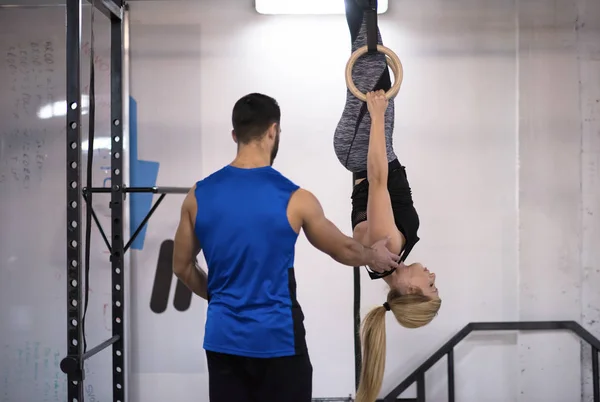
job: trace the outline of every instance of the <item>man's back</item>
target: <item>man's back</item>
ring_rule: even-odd
[[[307,402],[311,400],[313,371],[306,345],[302,311],[296,300],[296,287],[293,266],[297,234],[302,230],[311,244],[337,261],[348,266],[370,265],[377,273],[398,268],[397,256],[386,249],[387,239],[381,239],[368,247],[345,235],[327,218],[317,198],[308,191],[299,188],[272,168],[279,147],[281,111],[276,101],[266,95],[254,93],[239,99],[232,110],[232,139],[237,145],[237,155],[231,164],[196,184],[184,199],[174,242],[173,271],[179,280],[197,295],[209,301],[204,345],[209,375],[209,397],[212,402],[223,402],[257,400],[264,402]],[[203,248],[209,273],[197,266],[197,256]]]
[[[294,269],[295,244],[298,235],[290,225],[286,213],[289,200],[298,187],[271,167],[244,169],[229,165],[196,184],[195,195],[197,207],[195,231],[204,253],[208,268],[208,297],[209,303],[204,348],[210,351],[250,357],[280,357],[303,353],[306,349],[302,310],[296,300]]]

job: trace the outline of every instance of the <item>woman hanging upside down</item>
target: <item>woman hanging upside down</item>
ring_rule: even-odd
[[[342,165],[355,174],[355,183],[352,195],[352,221],[354,238],[369,246],[376,240],[389,236],[388,250],[400,255],[403,263],[418,240],[419,217],[413,205],[412,196],[405,169],[398,160],[393,150],[394,100],[386,101],[385,92],[391,88],[391,81],[385,55],[381,53],[364,55],[356,61],[352,74],[354,83],[360,91],[367,94],[366,104],[357,98],[349,91],[342,117],[335,132],[334,141],[335,152]],[[372,279],[384,278],[390,288],[386,302],[368,313],[363,322],[362,336],[363,346],[363,361],[359,387],[356,402],[373,402],[379,393],[382,383],[386,356],[385,313],[390,310],[403,327],[416,328],[426,325],[436,316],[441,304],[435,282],[435,275],[418,262],[408,265],[402,264],[400,269],[383,274],[368,271]],[[347,21],[350,29],[353,52],[367,44],[367,30],[363,7],[354,0],[345,0]],[[378,30],[378,43],[382,44],[381,36]]]

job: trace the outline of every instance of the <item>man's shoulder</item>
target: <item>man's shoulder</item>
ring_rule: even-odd
[[[281,189],[292,191],[300,190],[300,186],[291,179],[272,167],[262,170],[262,174],[253,177],[264,180],[273,183],[278,183],[275,185]],[[196,188],[200,189],[209,185],[221,182],[231,176],[228,175],[228,166],[224,166],[224,167],[214,172],[202,179],[196,182]],[[240,179],[234,177],[232,179]]]
[[[290,201],[292,202],[301,208],[309,207],[317,200],[314,194],[308,190],[304,188],[298,186],[296,190],[293,194]]]
[[[226,166],[217,170],[205,177],[199,180],[195,183],[196,188],[199,188],[216,181],[222,179],[222,177],[225,171],[227,166]]]
[[[295,189],[300,189],[300,186],[297,184],[292,180],[276,169],[272,168],[271,167],[271,171],[275,177],[283,183],[292,187]]]

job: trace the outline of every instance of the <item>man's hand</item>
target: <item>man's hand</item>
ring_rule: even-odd
[[[400,256],[391,252],[387,249],[387,245],[390,240],[390,236],[374,243],[370,248],[374,251],[373,256],[373,262],[368,265],[372,270],[376,272],[381,273],[395,269],[399,267]]]
[[[388,251],[386,247],[389,239],[384,239],[376,243],[371,247],[367,247],[354,239],[345,235],[330,221],[325,217],[323,209],[315,196],[306,190],[299,189],[292,197],[288,205],[288,214],[293,217],[290,221],[293,228],[303,229],[309,242],[319,250],[327,254],[340,263],[349,266],[371,266],[375,272],[385,272],[399,267],[397,262],[401,257]]]

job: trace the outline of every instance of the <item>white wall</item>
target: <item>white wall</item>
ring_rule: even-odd
[[[582,137],[581,170],[582,174],[581,181],[582,201],[581,208],[582,230],[580,252],[581,250],[581,316],[582,324],[596,336],[600,336],[600,294],[598,290],[600,282],[600,250],[597,246],[600,235],[600,221],[598,217],[600,206],[600,76],[600,42],[599,38],[600,26],[600,6],[598,2],[587,1],[578,4],[577,35],[577,43],[579,66],[581,129]],[[586,402],[593,401],[590,347],[584,346],[582,350],[583,394]]]
[[[396,142],[401,161],[406,164],[422,220],[421,239],[411,259],[424,261],[437,271],[444,304],[439,317],[428,327],[410,332],[388,321],[389,348],[384,393],[392,388],[459,328],[473,320],[517,320],[517,160],[517,81],[515,8],[490,5],[466,16],[464,6],[444,7],[440,3],[424,3],[401,6],[391,4],[390,13],[380,18],[385,43],[400,53],[406,76],[397,105]],[[161,161],[159,184],[187,186],[229,162],[236,152],[230,137],[230,114],[234,101],[251,90],[270,94],[279,100],[283,111],[281,151],[275,166],[301,185],[317,193],[331,219],[349,234],[351,177],[335,159],[331,139],[345,100],[343,69],[349,55],[349,35],[344,17],[273,17],[256,15],[249,2],[219,1],[196,3],[149,2],[131,3],[132,93],[139,103],[140,158]],[[353,392],[352,269],[338,265],[311,248],[302,237],[298,246],[297,268],[299,299],[305,311],[309,345],[314,366],[314,397],[343,396]],[[519,392],[513,387],[518,376],[516,339],[514,335],[479,336],[459,347],[456,357],[458,398],[478,398],[495,388],[494,401],[514,400]],[[152,326],[152,335],[140,333],[132,340],[146,351],[158,332],[172,333],[186,323],[184,334],[176,338],[194,351],[178,363],[184,368],[190,359],[205,360],[198,346],[202,342],[203,303],[197,299],[185,316],[172,314],[169,328],[155,328],[156,319],[144,324],[150,278],[140,278],[140,327]],[[204,365],[193,374],[169,375],[169,388],[163,374],[149,374],[140,366],[133,375],[140,382],[134,393],[141,401],[164,390],[185,389],[184,394],[207,392]],[[174,232],[180,198],[160,209],[150,226],[147,240]],[[363,311],[385,300],[384,284],[363,280]],[[443,366],[428,375],[428,391],[433,400],[444,398],[447,389]],[[157,249],[149,246],[137,258],[155,260]],[[433,30],[431,22],[442,12],[444,17]],[[196,317],[192,330],[189,317]]]
[[[598,184],[598,141],[600,137],[600,87],[598,79],[600,47],[600,5],[593,1],[553,2],[521,1],[519,7],[519,97],[520,167],[519,206],[520,210],[519,315],[520,320],[581,318],[581,323],[596,335],[600,335],[598,288],[600,284],[598,244],[598,199],[600,188]],[[520,391],[523,399],[528,401],[571,400],[581,393],[583,401],[592,401],[590,351],[586,344],[582,349],[575,337],[565,334],[524,334],[519,336]]]
[[[574,319],[600,337],[600,263],[598,210],[600,203],[600,5],[590,0],[566,1],[423,0],[412,2],[391,2],[389,13],[379,17],[385,43],[398,53],[404,64],[405,78],[396,108],[396,150],[407,169],[422,222],[421,241],[410,256],[436,270],[443,304],[439,317],[425,329],[407,330],[388,319],[388,360],[383,396],[461,327],[471,321]],[[335,159],[331,138],[345,99],[343,69],[349,54],[349,35],[343,16],[259,16],[249,0],[169,1],[132,1],[131,6],[131,93],[138,105],[139,159],[160,162],[157,182],[161,185],[186,187],[229,162],[236,152],[230,137],[230,114],[234,101],[251,90],[273,95],[281,104],[283,133],[276,168],[318,196],[330,218],[349,234],[351,177]],[[64,146],[61,135],[64,119],[14,122],[10,111],[23,92],[7,93],[10,83],[5,72],[0,75],[0,129],[0,216],[3,230],[0,263],[1,322],[1,360],[0,397],[12,401],[65,400],[65,380],[56,365],[64,353],[64,282],[52,278],[64,269],[64,190]],[[149,222],[142,250],[132,250],[130,401],[207,400],[207,376],[202,342],[206,304],[196,297],[187,311],[176,311],[170,302],[166,311],[155,315],[149,307],[160,244],[174,235],[182,196],[169,195]],[[484,402],[591,401],[590,352],[569,334],[492,334],[472,335],[455,350],[457,400]],[[309,346],[314,367],[314,397],[348,396],[354,388],[351,268],[340,266],[311,248],[302,236],[298,243],[297,272],[299,299],[305,312]],[[58,61],[63,53],[64,9],[53,7],[46,9],[0,9],[0,49],[53,40]],[[10,159],[21,144],[5,131],[12,128],[46,129],[43,171],[37,172],[35,187],[25,189],[11,177]],[[95,356],[88,364],[88,400],[110,400],[110,362],[107,354]],[[88,331],[90,347],[108,337],[110,327],[102,311],[110,296],[101,290],[91,298]],[[445,360],[427,374],[427,401],[447,401]],[[92,290],[102,289],[108,279],[103,243],[94,231]],[[385,285],[362,277],[363,312],[384,301]],[[108,58],[106,26],[98,18],[97,53]],[[64,98],[64,77],[56,71],[54,97]],[[108,77],[99,75],[98,96],[106,96]],[[97,198],[96,210],[102,215],[109,213],[105,202]],[[108,172],[99,165],[95,177],[99,186]],[[35,346],[51,352],[52,358],[36,356]],[[99,121],[107,117],[107,105],[99,105]],[[52,240],[33,231],[40,227]],[[0,72],[11,70],[6,59]],[[46,388],[59,386],[50,396]],[[30,277],[40,279],[32,288]],[[413,388],[402,396],[415,396]],[[105,127],[99,122],[97,137]],[[95,160],[101,164],[104,151]]]
[[[576,33],[572,28],[578,11],[575,6],[559,1],[554,7],[542,6],[537,2],[521,2],[520,9],[519,61],[520,65],[519,144],[520,168],[519,206],[520,210],[520,293],[519,318],[524,320],[539,319],[556,319],[579,316],[581,308],[580,296],[581,266],[579,248],[581,239],[581,155],[580,114]],[[520,389],[524,399],[540,401],[556,398],[566,400],[575,396],[581,381],[579,342],[570,334],[523,334],[519,336]]]
[[[594,99],[600,90],[592,65],[594,39],[598,38],[597,26],[590,23],[585,31],[573,29],[577,20],[580,28],[598,12],[584,2],[450,2],[430,1],[391,3],[389,13],[379,18],[385,43],[400,54],[406,75],[397,104],[395,148],[408,171],[422,221],[421,242],[410,257],[436,269],[444,303],[439,317],[426,328],[409,331],[388,320],[388,363],[382,396],[462,326],[471,321],[575,319],[594,313],[593,282],[586,281],[587,294],[581,294],[582,274],[591,279],[596,260],[591,248],[598,231],[580,214],[582,201],[592,209],[597,166],[582,168],[583,159],[592,164],[591,144],[598,135]],[[251,1],[207,1],[201,2],[132,2],[132,94],[140,104],[140,127],[146,126],[149,134],[140,134],[143,158],[162,161],[159,183],[186,186],[230,161],[236,149],[229,136],[231,106],[239,97],[253,90],[277,97],[283,110],[281,151],[275,167],[317,194],[331,219],[349,234],[350,176],[333,157],[332,134],[344,103],[343,68],[349,53],[349,37],[343,16],[259,16],[253,11]],[[579,343],[569,334],[480,334],[469,338],[456,351],[457,397],[461,400],[494,401],[573,401],[582,392],[589,398],[589,361],[581,377]],[[334,263],[308,246],[303,237],[299,242],[297,262],[299,297],[305,311],[309,345],[315,369],[314,397],[349,395],[353,390],[352,277],[349,269]],[[170,376],[174,389],[184,386],[183,394],[206,392],[205,368],[191,374]],[[428,373],[428,398],[446,401],[447,384],[444,364]],[[191,335],[197,360],[205,359],[197,347],[202,339],[203,302],[196,300],[185,318],[173,317],[174,328],[196,315],[199,331]],[[383,301],[385,285],[363,278],[363,312]],[[149,231],[173,232],[179,199],[161,210]],[[139,398],[157,394],[166,380],[165,376],[139,373]],[[580,102],[590,103],[583,132]],[[599,332],[592,319],[584,324]],[[162,386],[151,385],[160,377]]]

